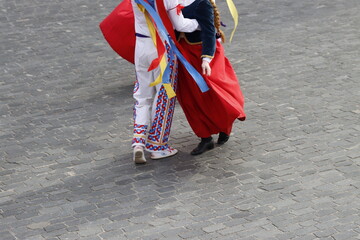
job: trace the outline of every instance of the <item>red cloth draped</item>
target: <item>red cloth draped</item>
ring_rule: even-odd
[[[134,63],[135,37],[134,16],[132,7],[131,0],[123,0],[100,24],[100,28],[105,38],[114,51],[129,62]]]
[[[134,17],[131,0],[123,0],[100,24],[100,28],[106,40],[115,52],[119,54],[123,58],[132,63],[134,63],[135,42],[136,40],[135,34]],[[175,40],[175,36],[171,22],[167,14],[164,4],[163,0],[156,0],[157,11],[159,14],[163,22],[171,37]]]
[[[212,76],[204,76],[205,80],[211,89],[203,94],[196,84],[181,64],[179,64],[177,97],[182,108],[191,127],[197,136],[202,137],[208,137],[213,134],[221,132],[228,134],[231,132],[233,123],[236,119],[245,120],[246,116],[244,110],[244,98],[236,75],[229,61],[225,56],[223,47],[221,43],[216,40],[216,50],[214,59],[210,63],[212,70]],[[200,57],[202,53],[201,48],[201,44],[195,45],[190,45],[183,39],[179,41],[183,49],[186,49],[187,55],[187,60],[200,72],[202,72],[201,65],[202,61]]]

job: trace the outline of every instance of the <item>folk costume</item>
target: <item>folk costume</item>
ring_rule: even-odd
[[[153,41],[150,37],[150,31],[143,12],[141,12],[135,1],[132,1],[135,20],[136,41],[135,52],[135,66],[137,79],[136,80],[134,91],[135,104],[134,109],[134,136],[132,142],[132,146],[144,146],[147,151],[154,152],[163,152],[170,153],[176,150],[168,146],[168,142],[175,105],[175,97],[170,99],[166,93],[165,88],[162,84],[157,84],[155,87],[150,84],[155,81],[160,74],[160,66],[151,71],[147,71],[153,60],[157,58],[157,50],[154,45]],[[183,18],[182,14],[177,15],[177,1],[171,0],[165,0],[164,5],[175,28],[181,31],[190,32],[195,30],[198,26],[197,22],[193,20]],[[176,89],[177,75],[177,62],[175,58],[172,60],[168,59],[171,70],[169,81],[174,90]]]
[[[185,0],[185,7],[182,11],[185,17],[198,20],[201,30],[190,33],[181,33],[177,34],[179,43],[184,51],[188,61],[200,72],[203,58],[209,59],[212,72],[211,76],[203,76],[210,89],[206,92],[202,93],[181,64],[178,71],[179,79],[177,93],[178,100],[194,133],[202,139],[202,143],[192,152],[194,156],[214,147],[212,140],[211,135],[221,133],[218,142],[220,144],[225,143],[228,139],[231,132],[233,123],[236,119],[245,120],[246,116],[244,110],[244,98],[236,75],[229,61],[224,54],[224,49],[217,37],[217,31],[214,25],[214,11],[213,6],[209,0]]]
[[[173,26],[178,30],[184,32],[192,32],[198,28],[198,24],[196,20],[185,19],[179,10],[179,6],[176,0],[148,0],[142,5],[138,4],[140,1],[131,0],[133,14],[134,18],[133,23],[135,27],[134,36],[136,35],[134,57],[132,57],[130,50],[112,43],[116,41],[119,31],[115,31],[116,34],[106,31],[114,27],[114,14],[119,13],[119,8],[124,13],[131,15],[128,4],[129,1],[125,0],[111,14],[113,18],[109,17],[100,25],[105,37],[113,48],[117,52],[130,62],[134,61],[136,73],[136,80],[133,95],[135,100],[134,113],[134,130],[132,144],[134,148],[134,160],[137,164],[146,162],[142,149],[152,152],[152,158],[155,159],[166,157],[176,154],[177,150],[170,147],[168,143],[176,98],[174,97],[177,83],[177,60],[168,40],[162,50],[163,42],[159,35],[155,32],[155,28],[149,15],[144,7],[148,2],[154,10],[156,5],[160,5],[163,12],[166,11],[168,17],[167,22]],[[133,39],[129,39],[124,42],[131,46]],[[130,30],[125,32],[132,32],[131,27],[124,26]],[[124,18],[128,15],[124,14],[120,16]],[[130,22],[121,24],[131,24],[131,18]],[[166,52],[167,60],[165,57],[164,52]],[[119,26],[117,22],[115,25]]]

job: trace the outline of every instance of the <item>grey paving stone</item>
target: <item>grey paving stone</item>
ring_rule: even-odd
[[[0,3],[2,11],[0,27],[7,30],[1,32],[0,129],[0,238],[37,240],[46,239],[166,239],[359,239],[359,216],[353,210],[359,208],[359,155],[359,65],[359,5],[356,0],[312,1],[269,0],[261,2],[246,0],[235,3],[239,10],[240,22],[233,42],[223,46],[239,78],[246,100],[247,121],[234,123],[232,135],[228,143],[197,157],[188,154],[199,141],[192,132],[180,107],[176,107],[170,144],[180,151],[176,157],[159,161],[150,161],[144,166],[134,166],[131,159],[132,92],[135,75],[133,66],[120,58],[109,48],[98,28],[98,23],[119,3],[111,1],[53,1],[49,2],[8,0]],[[223,22],[231,27],[223,28],[228,37],[231,32],[232,20],[225,2],[217,2]]]
[[[115,231],[111,231],[103,233],[99,235],[102,239],[122,239],[120,240],[124,239],[128,239],[127,238],[123,231],[121,230],[117,230]]]
[[[62,229],[66,228],[66,225],[62,224],[54,224],[56,225],[51,225],[44,227],[44,230],[48,232],[52,232],[53,231]]]
[[[345,231],[343,232],[334,234],[332,237],[337,240],[346,239],[355,239],[359,237],[359,234],[355,232],[351,231]]]
[[[205,234],[205,232],[201,230],[184,230],[178,234],[180,237],[184,239],[197,237]]]
[[[6,239],[12,240],[15,239],[13,240],[17,239],[13,236],[13,234],[8,231],[5,231],[0,233],[1,238]]]
[[[329,229],[331,228],[327,229],[323,231],[318,231],[314,232],[314,234],[315,236],[320,238],[329,237],[336,233],[336,230],[334,229]]]

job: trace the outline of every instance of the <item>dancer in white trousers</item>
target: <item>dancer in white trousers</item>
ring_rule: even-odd
[[[159,84],[154,87],[150,86],[150,83],[154,82],[160,73],[159,67],[151,71],[147,70],[154,59],[158,57],[156,48],[150,34],[143,11],[142,13],[134,0],[132,0],[135,22],[136,39],[135,52],[135,60],[136,80],[133,95],[135,99],[134,114],[134,133],[132,142],[133,152],[133,159],[135,163],[145,163],[146,161],[144,154],[144,150],[151,152],[151,159],[159,159],[175,155],[178,151],[168,145],[168,143],[175,104],[175,97],[169,99],[163,85]],[[178,0],[163,0],[165,8],[172,23],[175,29],[181,32],[194,32],[198,27],[198,21],[190,19],[185,19],[182,14],[178,9]],[[170,62],[172,69],[170,76],[170,81],[172,86],[176,91],[177,73],[177,62],[175,57],[175,61]],[[154,1],[148,0],[151,5]]]

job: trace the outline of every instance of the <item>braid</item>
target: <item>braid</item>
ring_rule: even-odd
[[[223,32],[220,28],[221,23],[220,20],[220,14],[216,5],[214,1],[213,0],[209,0],[213,7],[214,15],[214,23],[216,30],[217,28],[217,33],[220,34],[222,42],[225,42],[225,36]]]

